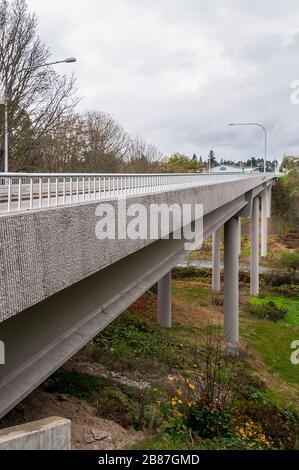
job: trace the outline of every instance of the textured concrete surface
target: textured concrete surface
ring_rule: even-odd
[[[0,451],[7,450],[71,450],[71,421],[69,420],[57,417],[52,417],[41,420],[20,425],[13,427],[0,430]]]
[[[77,205],[60,207],[25,213],[0,216],[0,322],[42,301],[89,276],[150,244],[153,240],[98,240],[95,235],[95,227],[98,220],[95,215],[96,207],[106,202],[95,202]],[[246,193],[261,186],[274,175],[261,175],[223,183],[208,184],[195,188],[182,189],[142,196],[128,198],[126,203],[157,204],[181,204],[194,203],[203,204],[205,216],[235,200],[246,199]],[[108,201],[114,206],[117,214],[117,200]]]

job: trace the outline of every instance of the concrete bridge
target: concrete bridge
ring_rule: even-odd
[[[213,234],[213,290],[220,291],[220,229],[224,224],[224,316],[225,338],[234,347],[238,347],[238,262],[240,247],[240,217],[251,217],[251,293],[257,296],[259,289],[259,228],[261,220],[261,255],[267,254],[267,219],[270,215],[271,189],[277,175],[268,173],[249,174],[199,175],[126,175],[4,174],[0,186],[0,340],[5,347],[5,364],[0,366],[0,417],[4,415],[119,315],[154,284],[158,282],[157,318],[162,327],[171,327],[171,270],[186,254],[186,239],[183,232],[183,221],[180,226],[182,236],[178,238],[173,235],[177,228],[172,220],[169,227],[169,238],[100,240],[95,236],[98,208],[109,202],[113,208],[119,225],[122,215],[118,213],[120,200],[148,207],[152,204],[203,204],[203,239]],[[195,215],[189,224],[191,229],[195,224]]]

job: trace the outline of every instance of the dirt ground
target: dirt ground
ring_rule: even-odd
[[[0,422],[0,428],[4,428],[14,426],[26,422],[34,421],[48,417],[57,416],[72,420],[72,448],[76,450],[123,450],[131,447],[136,443],[144,439],[143,433],[132,430],[125,429],[116,423],[102,418],[98,417],[96,408],[81,400],[68,396],[46,392],[41,387],[32,393]]]

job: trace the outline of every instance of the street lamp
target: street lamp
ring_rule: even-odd
[[[261,128],[264,132],[265,139],[264,156],[264,173],[266,173],[266,167],[267,149],[267,131],[263,125],[259,123],[230,123],[227,125],[232,126],[257,126]]]
[[[5,88],[3,97],[0,102],[2,104],[4,104],[4,172],[7,173],[8,171],[8,158],[9,144],[8,121],[8,112],[7,95],[7,91]],[[70,57],[63,60],[55,61],[43,64],[33,67],[26,67],[16,72],[13,77],[14,77],[23,72],[28,71],[34,71],[37,69],[63,63],[72,63],[76,62],[76,57]]]
[[[233,145],[229,143],[225,143],[223,144],[217,144],[212,147],[211,148],[209,158],[209,174],[211,171],[211,150],[212,152],[215,148],[220,147],[228,146],[232,146]]]

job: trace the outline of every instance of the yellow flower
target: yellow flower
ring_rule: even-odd
[[[195,384],[189,383],[189,388],[194,391],[196,388],[196,386],[194,385]]]
[[[170,375],[168,377],[168,382],[173,383],[174,381],[174,377]]]
[[[178,390],[177,388],[177,394],[180,396],[184,395],[183,394],[183,390],[179,388]]]

